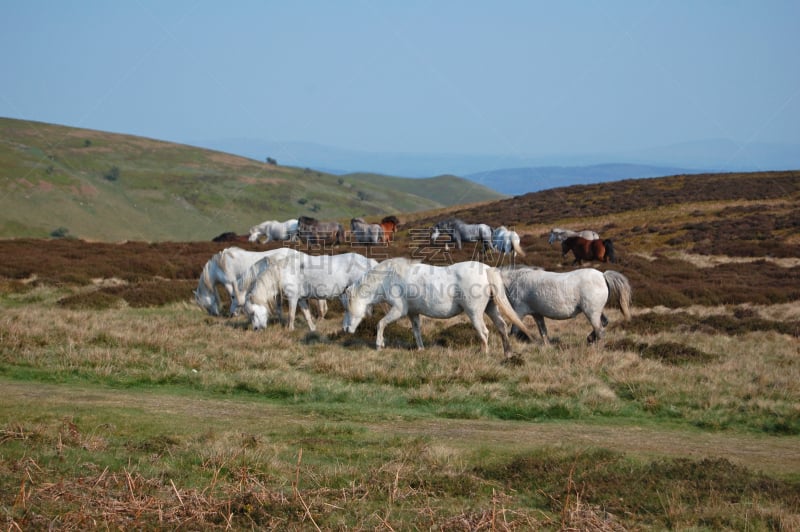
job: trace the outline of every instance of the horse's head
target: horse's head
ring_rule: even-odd
[[[219,303],[216,294],[207,290],[203,290],[199,287],[194,292],[195,301],[199,306],[207,311],[210,316],[220,316]]]
[[[254,303],[250,297],[248,297],[245,302],[244,307],[246,315],[247,315],[254,330],[258,330],[266,328],[269,317],[269,312],[267,306]]]
[[[365,315],[367,310],[367,306],[364,300],[359,297],[359,293],[361,283],[357,283],[349,286],[345,291],[344,296],[346,300],[345,311],[343,321],[343,330],[348,333],[354,333]]]

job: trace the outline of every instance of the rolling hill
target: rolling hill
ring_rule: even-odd
[[[384,215],[418,211],[503,198],[501,194],[461,178],[444,176],[422,179],[406,179],[367,174],[337,176],[304,168],[288,167],[199,148],[139,137],[0,117],[0,237],[44,237],[53,234],[108,241],[131,240],[207,240],[227,230],[245,234],[249,227],[266,219],[289,219],[305,214],[319,218],[346,220],[356,215],[377,218]]]

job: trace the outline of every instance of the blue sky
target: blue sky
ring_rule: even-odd
[[[359,151],[536,155],[634,150],[687,141],[724,138],[743,143],[762,142],[800,143],[800,2],[792,1],[480,1],[275,1],[229,2],[132,0],[127,2],[2,0],[0,27],[0,115],[124,133],[180,142],[226,138],[311,142]]]

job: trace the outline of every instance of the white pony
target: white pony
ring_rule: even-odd
[[[520,237],[515,231],[509,230],[504,226],[500,226],[493,231],[492,236],[492,244],[494,248],[504,255],[510,254],[513,259],[517,255],[524,257],[525,253],[520,244]]]
[[[385,242],[385,236],[383,227],[379,224],[370,224],[365,222],[363,218],[353,218],[351,221],[351,235],[353,243],[377,244]]]
[[[269,316],[269,309],[279,294],[288,301],[289,309],[288,329],[294,331],[294,322],[298,303],[311,330],[315,330],[315,326],[310,314],[307,302],[308,298],[325,299],[341,298],[345,306],[344,295],[346,289],[366,272],[376,265],[377,261],[356,253],[346,253],[338,255],[327,255],[313,256],[301,253],[277,260],[269,260],[269,266],[264,269],[246,295],[244,308],[255,330],[266,327]]]
[[[604,340],[604,327],[608,323],[603,311],[609,301],[617,305],[622,312],[625,319],[629,319],[632,295],[632,290],[628,279],[620,273],[613,271],[602,272],[591,268],[584,268],[564,273],[551,272],[540,269],[526,267],[517,269],[506,268],[501,270],[508,298],[518,315],[522,316],[531,315],[536,323],[544,344],[549,344],[544,317],[560,320],[573,318],[581,312],[585,314],[593,329],[587,339],[589,343]]]
[[[290,248],[283,248],[262,252],[255,252],[247,251],[237,247],[229,247],[217,253],[205,264],[200,277],[197,288],[194,292],[195,300],[199,306],[207,311],[210,315],[219,316],[221,309],[221,301],[216,287],[221,284],[231,298],[230,316],[236,315],[241,297],[237,292],[239,288],[239,277],[243,275],[252,264],[265,257],[273,256],[275,258],[282,257],[298,252]]]
[[[497,269],[476,261],[467,261],[443,267],[428,265],[400,257],[385,260],[366,274],[347,290],[347,303],[343,326],[345,332],[354,333],[370,305],[385,301],[392,307],[379,322],[377,329],[376,346],[379,350],[384,347],[384,330],[387,325],[406,315],[410,318],[417,348],[424,349],[419,321],[421,315],[437,318],[448,318],[465,313],[478,333],[484,352],[488,352],[488,330],[483,318],[484,313],[488,314],[501,336],[505,355],[511,356],[511,348],[502,314],[521,330],[530,336],[522,321],[514,311],[506,297],[501,275]]]
[[[264,257],[258,260],[254,263],[241,275],[237,278],[238,290],[236,295],[238,307],[244,308],[247,294],[258,278],[261,275],[272,265],[277,261],[284,259],[292,253],[288,252],[284,253],[279,253],[267,252]],[[315,300],[317,305],[319,318],[324,318],[327,312],[327,302],[324,298]],[[275,299],[275,309],[278,319],[282,321],[282,298],[280,292]],[[296,254],[304,254],[303,252],[292,250]]]
[[[587,240],[596,240],[600,238],[599,234],[597,232],[590,230],[585,230],[578,232],[567,229],[559,228],[553,228],[550,233],[548,241],[549,245],[555,242],[560,242],[572,236],[578,236]]]
[[[265,237],[265,242],[269,242],[274,240],[278,241],[295,240],[298,233],[298,219],[291,219],[284,222],[280,222],[273,220],[266,221],[250,228],[249,242],[255,242],[260,240],[261,236]]]

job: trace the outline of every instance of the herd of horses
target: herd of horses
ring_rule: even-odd
[[[608,321],[603,311],[607,305],[615,305],[627,320],[630,316],[632,294],[629,280],[619,272],[584,268],[562,273],[527,266],[498,268],[479,261],[465,261],[442,267],[400,257],[379,261],[357,253],[310,255],[289,246],[257,253],[230,246],[215,254],[204,266],[194,296],[198,305],[216,317],[223,313],[218,286],[226,291],[231,301],[229,313],[233,316],[243,311],[255,331],[267,327],[271,314],[283,321],[283,302],[288,304],[288,329],[293,329],[298,305],[310,330],[316,330],[308,302],[318,301],[320,316],[324,317],[328,300],[339,299],[345,310],[342,329],[353,334],[364,317],[377,308],[388,309],[378,323],[375,346],[379,349],[385,346],[384,331],[387,325],[405,316],[409,318],[417,348],[423,348],[419,317],[447,318],[464,313],[478,334],[484,351],[488,351],[488,331],[482,315],[487,314],[500,335],[505,355],[510,356],[509,330],[504,319],[511,323],[510,332],[533,339],[522,318],[532,315],[544,345],[549,343],[544,319],[567,320],[583,313],[593,328],[587,339],[589,343],[602,342]],[[352,218],[348,234],[339,222],[326,222],[303,216],[295,220],[264,222],[250,229],[249,241],[300,240],[309,244],[338,245],[346,241],[370,244],[391,242],[400,223],[395,216],[387,216],[378,224],[370,224],[359,218]],[[443,235],[459,249],[467,242],[478,243],[484,252],[495,250],[505,254],[524,256],[519,235],[503,226],[493,229],[485,224],[468,224],[452,217],[435,224],[429,231],[432,245]],[[555,227],[549,235],[549,244],[560,242],[563,258],[571,251],[576,265],[588,260],[616,262],[613,242],[592,231],[576,232]]]

